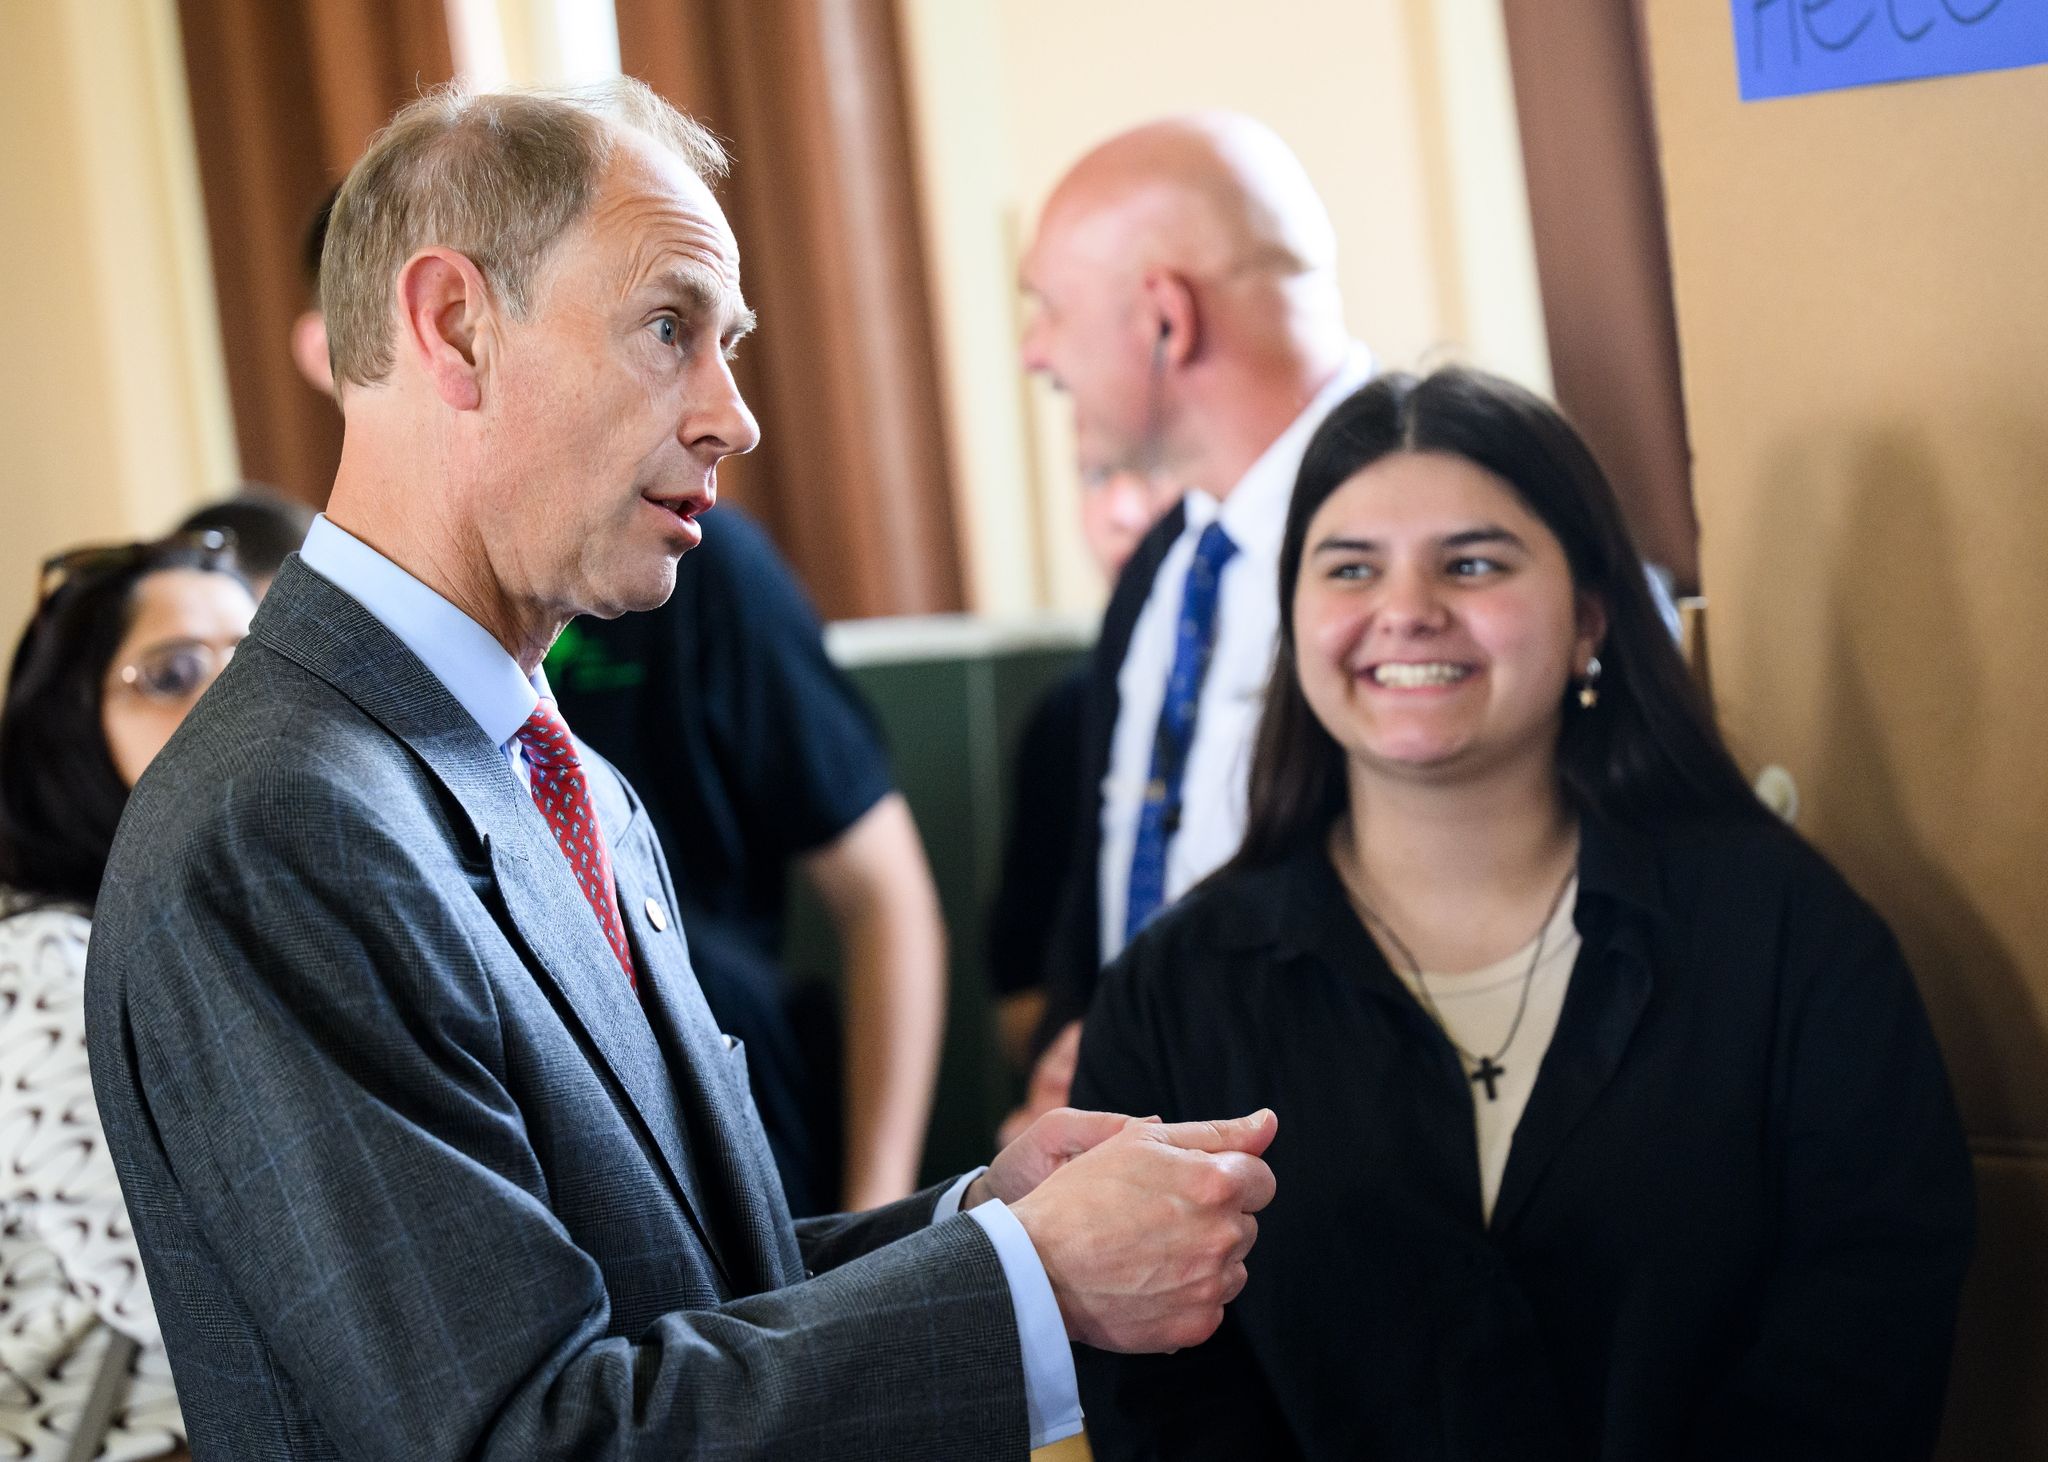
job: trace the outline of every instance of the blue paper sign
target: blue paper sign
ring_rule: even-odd
[[[2048,0],[1731,0],[1741,95],[1745,101],[1945,75],[2015,68],[2048,62]]]

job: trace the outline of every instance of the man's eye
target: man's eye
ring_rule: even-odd
[[[660,343],[667,347],[674,347],[680,339],[680,323],[675,317],[663,315],[652,322],[652,327]]]

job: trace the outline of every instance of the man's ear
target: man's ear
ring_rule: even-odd
[[[477,350],[492,308],[491,296],[478,268],[464,254],[435,246],[421,251],[407,261],[396,279],[401,318],[398,346],[434,385],[441,399],[453,410],[477,410],[482,401],[482,374]]]
[[[1157,333],[1154,348],[1162,364],[1181,366],[1191,359],[1199,348],[1199,316],[1192,287],[1184,276],[1164,269],[1147,271],[1142,285],[1149,307],[1148,314]]]

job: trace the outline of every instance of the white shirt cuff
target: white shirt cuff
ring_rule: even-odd
[[[1011,1296],[1024,1364],[1025,1394],[1031,1449],[1036,1449],[1079,1433],[1083,1420],[1072,1353],[1052,1287],[1028,1234],[1003,1202],[992,1200],[968,1211],[967,1216],[981,1225],[996,1250]],[[939,1223],[958,1214],[967,1187],[987,1169],[979,1167],[960,1178],[937,1201],[932,1222]]]
[[[973,1181],[988,1170],[984,1165],[964,1174],[942,1194],[936,1203],[931,1223],[936,1225],[958,1215],[966,1191]]]

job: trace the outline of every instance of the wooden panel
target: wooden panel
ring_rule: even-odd
[[[2048,1228],[2048,1147],[2030,1155],[1980,1156],[1977,1163],[1980,1220],[1978,1254],[1966,1292],[1964,1318],[1939,1458],[1946,1462],[2048,1457],[2048,1385],[2043,1384],[2042,1356],[2048,1353],[2048,1246],[2041,1241]]]
[[[1974,1134],[2048,1141],[2048,901],[2039,896],[2038,852],[2048,819],[2048,765],[2038,748],[2048,706],[2039,648],[2047,642],[2048,436],[2038,384],[2048,366],[2048,276],[2039,249],[2048,227],[2048,67],[1743,105],[1738,101],[1726,8],[1656,2],[1649,11],[1706,584],[1714,606],[1715,684],[1724,721],[1750,759],[1784,763],[1801,783],[1802,824],[1894,922],[1935,1009]]]
[[[1729,7],[1687,0],[1649,0],[1647,18],[1706,592],[1714,605],[1714,686],[1721,718],[1748,761],[1782,763],[1800,784],[1801,825],[1892,922],[1919,977],[1979,1150],[2048,1153],[2048,900],[2041,896],[2040,850],[2048,819],[2048,675],[2048,578],[2039,559],[2048,534],[2048,427],[2039,384],[2048,373],[2048,189],[2048,67],[1744,104],[1738,100]],[[2048,1324],[2040,1280],[2048,1228],[2038,1157],[2021,1178],[1987,1166],[1985,1241],[1970,1293],[1953,1431],[1955,1457],[2043,1456],[2039,1377],[2048,1374]]]

